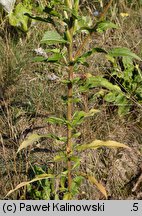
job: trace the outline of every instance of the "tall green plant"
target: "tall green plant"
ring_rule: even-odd
[[[87,57],[96,53],[104,53],[104,55],[108,55],[107,51],[98,47],[94,47],[86,52],[84,50],[92,35],[100,33],[110,28],[118,28],[115,24],[105,20],[104,18],[112,2],[112,0],[105,6],[103,11],[95,22],[91,24],[87,22],[88,18],[79,14],[79,0],[66,0],[62,1],[56,0],[50,0],[44,10],[46,17],[37,17],[27,13],[26,15],[30,18],[49,23],[53,26],[52,30],[45,32],[40,43],[45,45],[51,49],[46,50],[46,54],[42,51],[40,56],[36,57],[34,61],[43,62],[61,65],[68,74],[68,78],[59,80],[64,84],[67,89],[67,97],[65,101],[67,108],[66,117],[61,118],[54,116],[49,117],[47,121],[52,124],[58,124],[66,127],[67,131],[66,137],[59,137],[54,134],[41,135],[35,134],[30,135],[19,147],[18,152],[42,138],[50,138],[63,141],[67,147],[61,149],[61,152],[56,155],[53,159],[54,162],[63,162],[67,165],[66,170],[62,170],[61,173],[56,174],[49,174],[45,173],[40,175],[28,182],[21,183],[13,190],[9,191],[8,195],[18,189],[36,181],[40,181],[43,179],[49,179],[58,178],[60,181],[60,191],[64,193],[63,199],[72,199],[78,193],[78,189],[83,179],[87,179],[91,183],[95,185],[103,194],[107,199],[107,193],[103,185],[98,182],[94,176],[92,176],[88,173],[81,173],[79,167],[80,167],[81,159],[80,152],[88,150],[95,150],[101,147],[117,148],[118,147],[129,148],[125,145],[115,141],[107,141],[95,140],[87,144],[77,144],[74,140],[80,136],[80,132],[77,131],[78,126],[81,125],[84,120],[96,114],[100,110],[92,109],[87,111],[75,110],[74,104],[79,101],[75,96],[75,86],[78,86],[80,91],[90,91],[90,86],[104,86],[102,87],[118,92],[122,90],[119,87],[110,83],[105,78],[89,75],[88,73],[82,74],[78,72],[80,65],[88,66]],[[86,35],[82,42],[77,46],[76,38],[82,37],[82,33]],[[58,199],[58,194],[55,194],[55,198]],[[85,82],[84,86],[81,84]],[[84,22],[80,21],[84,20]]]

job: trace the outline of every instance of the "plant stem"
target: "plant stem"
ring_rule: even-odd
[[[72,129],[69,124],[67,127],[67,147],[66,152],[67,150],[68,164],[67,162],[68,170],[68,191],[71,192],[71,185],[72,181],[71,172],[71,164],[70,155],[72,151]],[[73,77],[73,66],[70,66],[69,71],[69,77],[70,83],[68,85],[68,96],[67,113],[67,118],[68,122],[71,122],[72,120],[72,111],[73,105],[72,101],[73,91],[72,81]]]
[[[72,120],[72,114],[73,104],[72,100],[73,94],[73,86],[72,82],[73,78],[73,71],[74,67],[69,63],[73,61],[73,30],[72,28],[67,30],[67,35],[68,41],[71,43],[68,46],[69,65],[68,77],[69,83],[67,85],[68,90],[68,94],[67,113],[67,120],[70,124]],[[72,129],[70,125],[68,123],[67,130],[67,147],[66,149],[68,161],[67,160],[68,174],[68,190],[70,194],[71,192],[71,186],[72,182],[71,169],[72,168],[70,156],[72,151]]]

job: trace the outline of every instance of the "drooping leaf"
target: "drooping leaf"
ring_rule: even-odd
[[[113,57],[125,57],[125,56],[136,59],[140,61],[142,61],[142,59],[139,57],[137,55],[127,48],[123,47],[122,48],[120,47],[116,48],[114,48],[109,51],[108,52],[109,55]]]
[[[80,175],[81,175],[87,179],[90,183],[96,186],[96,187],[105,197],[107,200],[107,193],[105,188],[102,184],[98,182],[94,176],[88,175],[84,173],[80,173]]]
[[[32,135],[28,136],[28,138],[23,141],[19,147],[17,151],[17,153],[23,149],[28,147],[28,146],[32,145],[36,142],[40,140],[42,138],[53,138],[53,135],[51,134],[45,134],[41,135],[35,134],[30,134]]]
[[[31,134],[27,139],[22,142],[17,151],[17,153],[23,149],[26,148],[31,145],[35,142],[36,142],[43,136],[41,136],[37,134]]]
[[[88,181],[96,186],[97,188],[105,197],[107,200],[107,193],[105,188],[102,184],[97,181],[95,177],[91,176],[88,176]]]
[[[16,188],[13,189],[8,192],[5,197],[9,196],[10,194],[19,189],[22,187],[34,182],[39,181],[44,179],[55,178],[55,176],[51,174],[42,174],[37,176],[35,176],[37,177],[31,180],[32,181],[23,182],[17,185]]]
[[[62,36],[55,31],[49,31],[45,32],[45,33],[41,41],[41,43],[44,43],[52,45],[52,44],[61,43],[67,43],[67,41],[62,38]]]
[[[90,149],[96,149],[101,147],[116,148],[121,148],[119,147],[130,149],[127,145],[114,141],[108,140],[109,141],[95,140],[89,144],[84,144],[76,147],[76,148],[78,151],[82,151]]]
[[[119,27],[117,25],[109,21],[101,21],[103,22],[99,22],[97,25],[96,29],[98,32],[102,32],[108,30],[109,29],[113,29],[111,28],[116,29]]]

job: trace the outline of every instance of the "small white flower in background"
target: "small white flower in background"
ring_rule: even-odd
[[[58,75],[57,77],[53,72],[52,74],[48,74],[47,76],[48,80],[53,81],[55,81],[59,79]]]
[[[42,56],[47,58],[48,57],[46,52],[45,52],[43,48],[39,47],[39,48],[33,50],[35,51],[37,55]]]
[[[2,5],[3,9],[8,13],[9,13],[13,10],[14,6],[16,0],[0,0],[0,5]]]

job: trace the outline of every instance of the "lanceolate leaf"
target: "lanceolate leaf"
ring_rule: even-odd
[[[54,178],[55,176],[51,174],[42,174],[37,176],[35,176],[37,177],[31,180],[32,181],[23,182],[17,185],[15,189],[10,190],[7,194],[6,197],[10,195],[10,194],[24,186],[25,186],[31,183],[45,179]]]
[[[91,149],[96,149],[102,147],[114,148],[118,148],[120,147],[130,149],[129,147],[124,144],[114,141],[110,141],[109,139],[109,141],[95,140],[91,143],[89,144],[84,144],[80,146],[79,145],[76,149],[79,151],[81,151]]]
[[[96,29],[98,32],[102,32],[107,30],[108,29],[114,28],[115,29],[119,27],[115,24],[111,22],[107,21],[101,21],[103,22],[99,22],[97,25]]]
[[[54,124],[65,124],[67,122],[65,121],[67,120],[56,117],[52,116],[54,117],[49,117],[47,120],[47,122]]]
[[[23,141],[17,151],[17,153],[23,149],[28,147],[28,146],[33,144],[33,143],[38,141],[41,137],[40,135],[36,134],[31,134],[27,139]]]
[[[88,112],[80,111],[76,111],[74,114],[72,124],[72,126],[74,126],[78,125],[82,123],[84,119],[85,118],[93,116],[97,113],[101,111],[98,110],[96,109],[92,109]]]
[[[53,162],[66,161],[67,161],[67,158],[65,154],[63,152],[62,154],[56,155],[53,160],[55,161]]]
[[[108,54],[113,57],[123,57],[127,56],[131,58],[138,59],[136,60],[142,61],[142,59],[136,55],[136,54],[132,52],[127,48],[123,47],[125,48],[117,47],[119,48],[114,48],[109,51]]]
[[[121,90],[119,86],[118,85],[114,85],[106,79],[101,76],[92,76],[88,78],[87,79],[84,86],[81,86],[80,89],[81,92],[84,92],[92,88],[97,87],[103,87],[110,90],[114,91],[121,92]]]
[[[96,180],[96,178],[90,175],[88,175],[84,173],[80,173],[80,175],[81,175],[87,179],[90,183],[96,186],[96,187],[106,198],[107,200],[107,193],[105,187],[100,183]]]
[[[97,181],[95,177],[88,175],[90,176],[87,176],[88,181],[96,186],[97,188],[105,197],[107,200],[107,193],[105,188],[102,184]]]
[[[48,135],[44,134],[46,135],[31,134],[32,135],[28,136],[28,138],[23,141],[19,147],[17,151],[17,153],[23,149],[28,147],[28,146],[32,145],[36,142],[42,138],[54,138],[52,134],[46,134]]]
[[[67,41],[62,38],[60,34],[59,34],[55,31],[49,31],[45,32],[45,33],[41,41],[41,43],[44,43],[52,45],[52,44],[61,43],[67,43]]]
[[[87,52],[82,55],[75,60],[75,63],[79,63],[83,64],[86,60],[86,58],[90,56],[94,53],[103,53],[107,54],[107,53],[104,49],[97,47],[95,48],[94,48]]]

